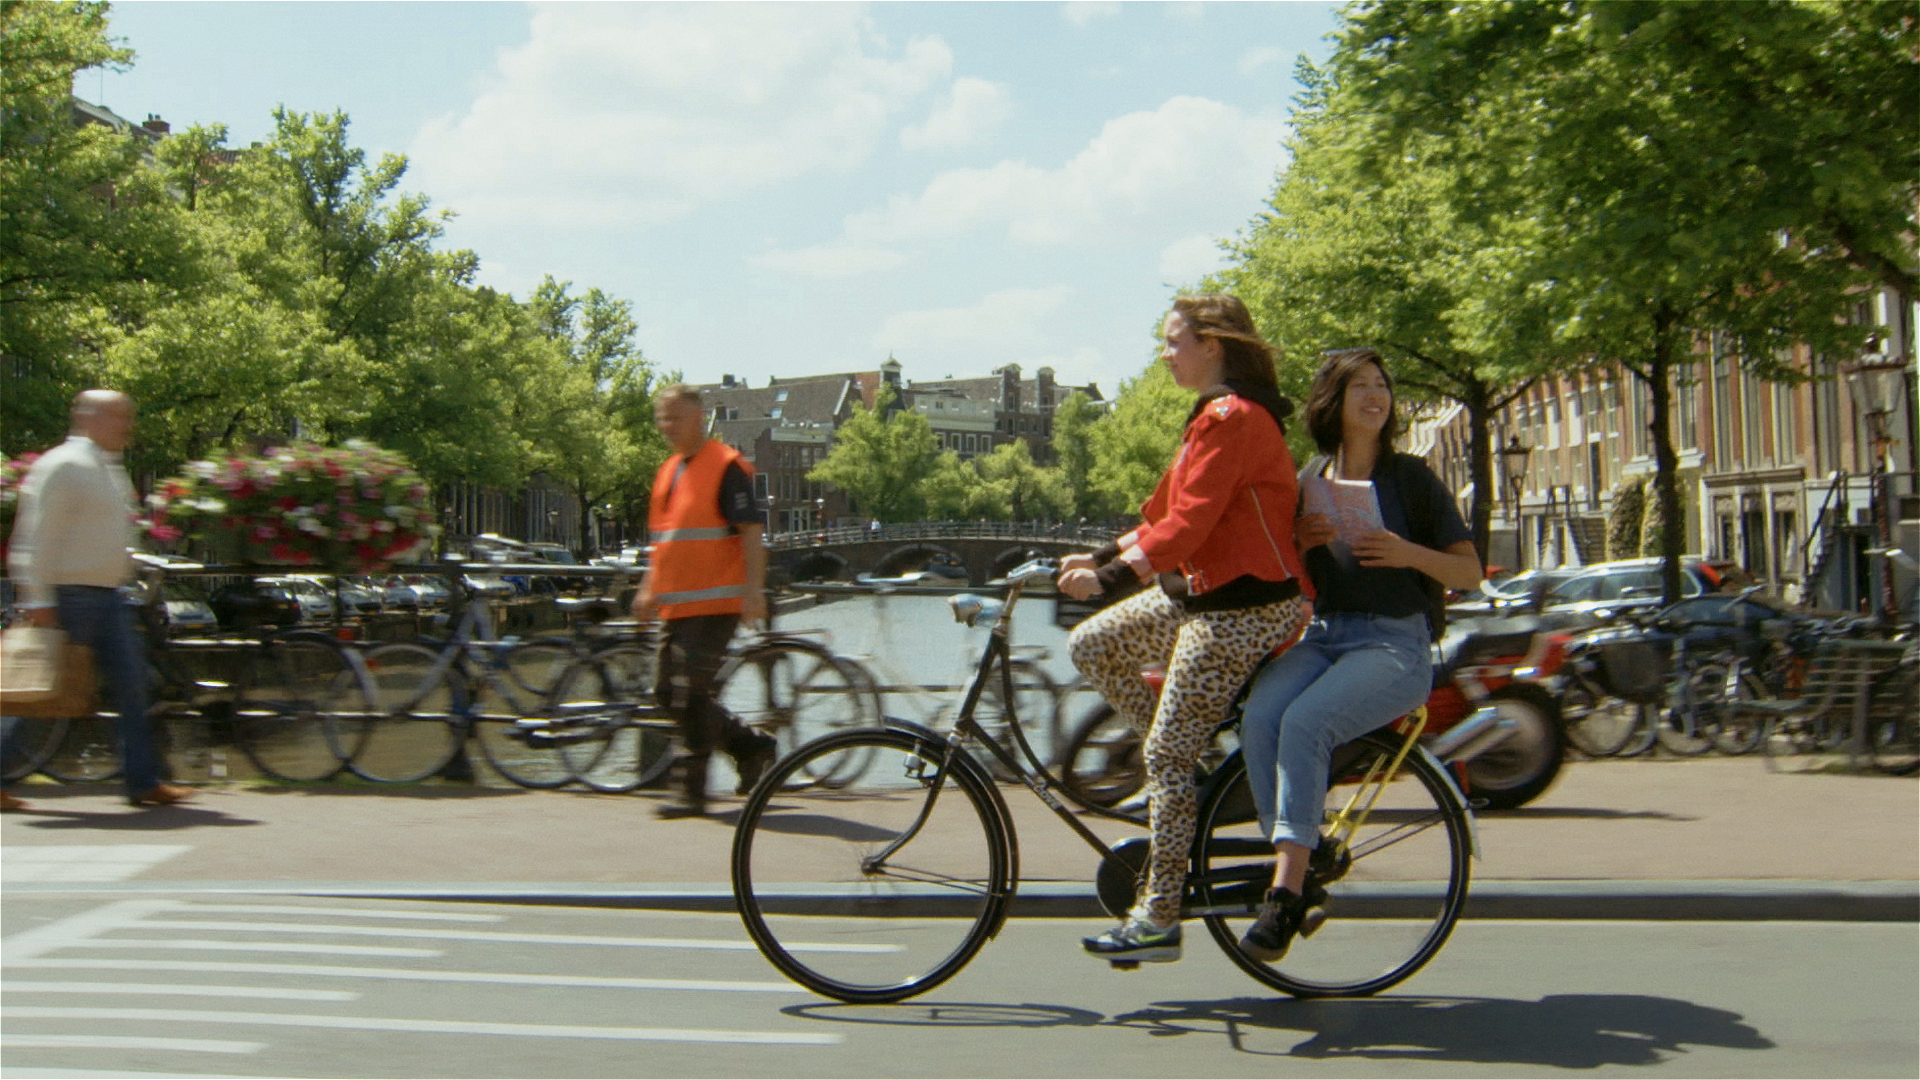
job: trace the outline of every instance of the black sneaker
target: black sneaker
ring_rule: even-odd
[[[1300,931],[1306,908],[1304,899],[1288,890],[1277,888],[1268,891],[1255,921],[1239,942],[1240,950],[1259,961],[1271,963],[1284,957],[1295,935]]]
[[[1095,937],[1083,939],[1083,945],[1088,953],[1109,961],[1170,962],[1179,960],[1182,952],[1182,933],[1178,924],[1168,928],[1157,927],[1144,917],[1131,916],[1119,926]]]
[[[736,760],[738,779],[735,794],[744,796],[750,793],[766,770],[777,758],[777,741],[771,736],[762,734],[757,739],[752,748]]]

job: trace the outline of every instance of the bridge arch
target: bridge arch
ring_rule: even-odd
[[[963,568],[967,562],[951,548],[941,544],[925,542],[918,542],[896,548],[888,552],[875,566],[871,574],[876,577],[891,577],[926,568],[932,563],[937,561]]]
[[[794,561],[790,572],[792,580],[801,582],[843,580],[853,578],[852,567],[848,560],[839,553],[824,549],[814,549],[805,553]]]

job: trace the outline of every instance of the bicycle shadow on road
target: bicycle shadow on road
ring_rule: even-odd
[[[1671,998],[1628,994],[1567,994],[1532,1001],[1491,998],[1389,998],[1306,1001],[1258,998],[1165,1003],[1114,1017],[1109,1024],[1145,1030],[1154,1036],[1225,1036],[1236,1051],[1257,1055],[1321,1059],[1410,1060],[1573,1069],[1655,1065],[1694,1046],[1762,1050],[1776,1046],[1735,1012]],[[1305,1033],[1305,1040],[1285,1046],[1289,1032]],[[1260,1046],[1266,1035],[1278,1035],[1270,1048]]]

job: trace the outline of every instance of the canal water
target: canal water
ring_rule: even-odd
[[[986,629],[965,627],[952,617],[946,595],[858,594],[828,597],[815,606],[785,611],[775,619],[776,630],[793,633],[822,632],[833,651],[860,659],[890,689],[883,701],[890,715],[945,729],[958,707],[959,691],[907,690],[909,686],[963,687],[970,680],[985,646]],[[1044,756],[1049,753],[1058,726],[1068,727],[1097,702],[1090,691],[1069,692],[1078,681],[1066,649],[1068,630],[1055,625],[1052,596],[1025,597],[1015,610],[1011,636],[1016,657],[1028,660],[1043,671],[1061,692],[1042,719],[1023,701],[1021,711],[1027,734]]]

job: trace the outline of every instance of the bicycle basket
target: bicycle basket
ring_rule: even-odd
[[[1662,695],[1664,679],[1664,664],[1659,653],[1650,643],[1640,640],[1625,639],[1602,643],[1598,649],[1598,675],[1603,688],[1611,695],[1634,703],[1651,703],[1659,700]]]

